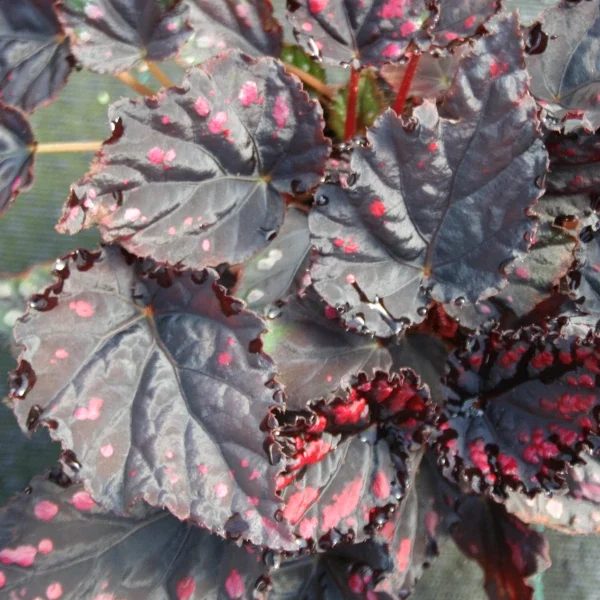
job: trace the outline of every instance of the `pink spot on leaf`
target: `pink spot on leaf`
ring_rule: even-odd
[[[228,595],[231,600],[235,600],[239,599],[243,597],[245,593],[245,586],[242,578],[240,574],[236,569],[232,569],[227,578],[225,582],[225,589]]]
[[[197,114],[202,117],[207,117],[210,112],[210,106],[208,101],[204,96],[199,96],[194,104],[194,108]]]
[[[158,147],[154,147],[148,152],[147,156],[150,161],[155,164],[162,164],[165,159],[165,151]]]
[[[284,128],[290,115],[290,109],[287,102],[286,98],[282,95],[278,95],[275,101],[273,111],[273,117],[279,129]]]
[[[321,527],[324,532],[337,526],[342,519],[349,517],[359,504],[362,487],[362,478],[358,477],[347,485],[339,494],[334,494],[333,498],[334,502],[330,505],[323,507],[323,515]]]
[[[399,549],[396,554],[398,569],[401,572],[405,571],[408,567],[409,563],[412,546],[412,541],[408,538],[403,538],[400,543]]]
[[[389,498],[391,489],[390,488],[390,484],[387,475],[383,471],[379,471],[376,475],[373,484],[373,492],[376,497],[381,499],[385,499]]]
[[[258,97],[258,91],[257,84],[253,81],[248,81],[243,84],[239,94],[238,98],[242,105],[246,107],[257,101]]]
[[[125,212],[124,217],[126,221],[132,222],[136,220],[141,216],[141,212],[140,209],[136,208],[128,208]]]
[[[209,120],[208,125],[209,131],[213,134],[217,134],[222,132],[226,123],[227,123],[228,119],[227,113],[223,111],[219,111],[213,118]]]
[[[284,518],[292,524],[297,523],[302,517],[306,511],[314,502],[319,497],[319,492],[317,489],[310,487],[306,487],[306,488],[291,495],[286,504],[283,514]]]
[[[58,600],[63,594],[63,590],[61,584],[57,582],[52,582],[46,589],[46,595],[49,600]]]
[[[219,498],[223,498],[228,495],[229,490],[227,485],[223,483],[217,483],[214,488],[216,497]]]
[[[185,577],[177,583],[176,591],[178,600],[189,600],[194,595],[196,588],[195,580],[191,577]]]
[[[386,213],[386,209],[384,203],[380,200],[375,200],[370,204],[369,209],[372,215],[376,217],[382,217]]]
[[[55,353],[55,357],[60,360],[68,358],[69,354],[65,349],[57,349]]]
[[[4,548],[0,553],[0,563],[7,565],[16,564],[22,567],[30,567],[34,562],[37,552],[37,547],[30,545],[25,545],[14,548]]]
[[[46,500],[42,500],[35,505],[34,509],[34,513],[36,517],[40,520],[45,521],[50,521],[58,514],[59,510],[58,505],[52,502]]]
[[[53,544],[52,540],[48,538],[43,538],[38,544],[38,552],[42,554],[48,554],[52,552],[54,547]]]
[[[523,267],[517,267],[514,272],[516,276],[522,279],[528,279],[532,276],[530,272],[527,268]]]
[[[84,511],[88,511],[95,507],[96,505],[94,501],[91,497],[89,493],[85,491],[81,491],[74,494],[70,501],[71,504],[78,510]]]
[[[328,3],[328,0],[309,0],[309,7],[310,11],[314,14],[317,14],[325,9]]]
[[[113,445],[109,444],[104,446],[103,445],[100,449],[100,454],[101,452],[102,456],[106,458],[109,458],[113,455],[114,451]]]
[[[201,246],[203,250],[207,252],[209,251],[211,247],[211,243],[210,241],[205,239],[204,241],[203,239]]]
[[[476,19],[475,15],[470,15],[472,16],[467,17],[464,22],[464,28],[467,29],[471,29],[475,23]]]
[[[69,309],[74,311],[79,317],[86,318],[93,316],[94,312],[94,308],[89,302],[85,301],[75,301],[69,303]]]

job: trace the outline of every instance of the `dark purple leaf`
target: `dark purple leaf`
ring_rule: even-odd
[[[230,299],[215,282],[217,275],[210,270],[205,276],[165,271],[153,277],[137,274],[118,248],[108,248],[95,255],[81,251],[58,261],[60,276],[57,285],[30,300],[31,311],[15,326],[16,342],[22,347],[19,368],[10,376],[14,409],[22,429],[35,428],[39,422],[50,427],[52,436],[72,452],[66,458],[86,481],[93,496],[110,509],[123,514],[137,499],[168,509],[181,519],[190,518],[219,533],[237,535],[275,548],[286,547],[292,542],[272,519],[280,504],[275,494],[275,479],[281,468],[270,466],[262,444],[267,440],[260,427],[270,408],[278,405],[277,385],[271,385],[275,370],[269,358],[254,349],[265,323],[255,315],[242,309],[243,302]]]
[[[444,525],[449,528],[454,541],[467,556],[478,562],[484,572],[485,579],[484,584],[489,600],[533,600],[533,590],[526,579],[549,568],[551,564],[548,541],[542,534],[529,528],[515,516],[508,513],[505,507],[489,499],[473,495],[463,495],[456,491],[452,493],[446,488],[444,492],[451,503],[444,516]]]
[[[501,0],[440,0],[440,14],[433,33],[435,45],[445,46],[457,40],[462,40],[474,36],[479,28],[483,24],[501,9]]]
[[[317,542],[323,547],[332,545],[334,538],[363,541],[373,528],[381,527],[394,511],[390,507],[398,504],[405,492],[409,475],[410,448],[425,441],[434,415],[428,390],[411,370],[406,369],[391,377],[379,372],[371,379],[361,375],[349,392],[329,402],[316,402],[309,409],[297,412],[289,411],[278,415],[278,425],[273,434],[289,455],[286,471],[279,477],[278,484],[285,502],[281,518],[293,525],[298,537]]]
[[[349,65],[356,60],[360,66],[379,65],[401,58],[411,42],[424,48],[430,40],[430,31],[435,19],[435,11],[426,0],[300,0],[293,2],[288,17],[293,27],[296,39],[306,52],[334,66]]]
[[[78,61],[87,68],[98,73],[118,74],[132,69],[140,60],[161,61],[173,56],[187,39],[191,36],[192,30],[187,21],[189,15],[187,6],[180,0],[96,0],[92,3],[86,3],[81,0],[59,0],[56,6],[57,13],[72,40],[72,51]]]
[[[580,534],[587,535],[600,533],[600,465],[597,460],[588,454],[584,454],[582,458],[585,463],[567,467],[566,474],[567,489],[558,492],[550,496],[541,493],[533,498],[528,498],[522,494],[514,493],[510,494],[505,504],[508,510],[521,520],[529,524],[543,525],[570,534]]]
[[[130,252],[172,264],[184,264],[195,268],[240,263],[266,246],[282,225],[285,207],[281,193],[306,190],[317,184],[322,175],[330,144],[324,137],[321,110],[317,104],[308,100],[297,78],[287,74],[282,65],[270,58],[254,59],[230,51],[192,70],[181,88],[172,88],[158,98],[120,102],[110,107],[109,118],[117,122],[115,136],[104,145],[89,174],[73,187],[59,227],[61,231],[74,233],[97,222],[105,241],[120,241]]]
[[[489,490],[502,496],[505,488],[521,486],[531,492],[559,487],[563,481],[561,473],[567,463],[575,462],[590,433],[597,431],[599,403],[597,393],[600,353],[600,337],[590,333],[583,340],[572,331],[564,331],[559,327],[549,331],[531,327],[515,332],[502,333],[497,331],[472,336],[464,348],[450,356],[443,384],[447,402],[444,410],[448,421],[441,426],[442,434],[435,444],[444,456],[445,464],[444,473],[451,478],[466,478],[475,490]]]
[[[543,52],[532,54],[527,57],[527,68],[531,76],[531,92],[552,116],[558,120],[571,115],[583,119],[584,126],[594,130],[600,126],[600,80],[597,66],[600,59],[598,44],[598,36],[600,32],[600,6],[596,1],[575,2],[567,0],[562,1],[543,12],[540,18],[543,31],[547,37],[547,46]]]
[[[473,54],[464,58],[440,118],[434,103],[427,101],[413,111],[413,121],[404,121],[388,110],[377,122],[368,137],[372,148],[355,150],[351,163],[358,180],[345,191],[330,185],[320,188],[309,222],[312,240],[320,253],[311,270],[314,286],[326,301],[341,311],[346,322],[362,313],[367,329],[380,336],[388,336],[402,329],[408,320],[421,321],[431,298],[441,302],[476,302],[500,290],[505,280],[501,268],[528,249],[527,236],[536,225],[526,212],[541,193],[539,186],[546,167],[546,153],[538,133],[535,104],[527,91],[527,74],[521,67],[522,51],[517,16],[511,15],[489,26],[492,33],[476,42]]]
[[[96,504],[81,485],[62,487],[45,478],[35,478],[26,493],[19,494],[0,514],[0,583],[4,598],[46,598],[53,600],[113,600],[121,597],[130,600],[207,600],[264,598],[252,595],[257,581],[266,570],[259,550],[251,546],[240,547],[202,529],[180,521],[165,511],[156,511],[139,504],[128,518],[115,516]]]
[[[190,22],[195,31],[192,38],[183,48],[181,54],[184,61],[189,65],[197,64],[209,56],[227,49],[236,48],[251,56],[268,56],[279,57],[282,47],[282,28],[273,15],[273,8],[270,0],[247,0],[239,3],[234,0],[221,0],[210,2],[203,0],[184,0],[189,7]]]
[[[26,118],[19,110],[5,105],[0,102],[0,216],[6,211],[19,192],[28,190],[33,182],[34,151],[36,143],[30,126]]]
[[[306,212],[292,207],[287,210],[285,220],[275,239],[265,249],[237,267],[238,277],[232,292],[238,297],[246,301],[249,308],[259,312],[269,308],[277,301],[287,299],[291,294],[300,290],[310,282],[308,271],[311,250]]]
[[[64,85],[71,71],[73,64],[68,40],[54,12],[52,0],[25,0],[17,2],[1,2],[0,7],[0,101],[19,107],[27,112],[31,112],[40,106],[49,103]]]
[[[433,336],[410,333],[404,336],[397,344],[389,340],[375,339],[346,330],[335,310],[321,301],[310,288],[304,296],[291,298],[287,304],[278,310],[273,310],[268,321],[268,330],[263,339],[263,349],[273,357],[278,366],[278,381],[285,386],[288,407],[303,410],[311,400],[322,398],[332,398],[334,394],[349,387],[354,377],[362,372],[371,378],[376,371],[386,371],[410,368],[417,372],[432,390],[433,397],[437,400],[439,396],[437,389],[447,354],[442,343]],[[352,325],[360,330],[360,320]]]
[[[597,232],[594,238],[586,244],[582,244],[577,253],[578,266],[576,270],[570,274],[572,280],[573,294],[577,299],[580,304],[580,308],[583,312],[596,314],[596,318],[600,318],[600,232]]]

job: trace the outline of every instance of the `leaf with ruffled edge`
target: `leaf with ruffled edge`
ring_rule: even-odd
[[[35,147],[36,143],[30,125],[24,115],[17,109],[7,106],[0,102],[0,216],[7,210],[20,191],[26,191],[31,187],[34,178],[33,173]]]
[[[490,491],[503,497],[506,487],[521,488],[529,492],[559,488],[563,483],[562,471],[567,463],[575,463],[590,434],[598,429],[599,399],[597,394],[600,370],[600,337],[591,333],[583,338],[556,325],[552,331],[531,327],[514,332],[493,331],[472,336],[464,347],[450,356],[443,384],[447,402],[443,409],[447,421],[440,426],[441,434],[434,445],[444,458],[444,474],[451,479],[465,478],[476,491]]]
[[[266,324],[253,313],[242,309],[243,302],[231,298],[216,284],[217,274],[212,271],[202,274],[162,271],[153,276],[138,273],[119,249],[109,247],[96,254],[76,253],[58,261],[59,282],[29,301],[31,309],[15,326],[15,338],[21,349],[18,369],[11,374],[11,393],[15,412],[22,429],[35,429],[40,422],[50,428],[52,437],[70,451],[67,461],[76,466],[94,498],[110,509],[123,514],[138,498],[167,509],[181,519],[192,519],[216,532],[236,536],[275,548],[296,548],[287,533],[272,519],[281,505],[275,493],[275,479],[281,468],[270,464],[263,448],[267,438],[260,428],[270,409],[280,404],[281,394],[273,380],[275,370],[271,360],[259,351],[257,341]]]
[[[182,522],[168,513],[139,504],[128,518],[117,517],[95,503],[81,484],[63,487],[46,478],[37,477],[32,481],[26,493],[22,493],[10,502],[0,514],[0,589],[4,597],[22,597],[70,600],[127,598],[133,600],[208,600],[265,598],[253,595],[256,582],[267,569],[260,559],[260,550],[248,545],[240,547],[191,524]]]
[[[371,147],[354,151],[351,165],[358,179],[345,190],[327,184],[319,189],[309,220],[312,242],[320,253],[310,271],[315,289],[331,305],[341,310],[345,321],[362,314],[369,330],[382,337],[393,335],[410,321],[422,321],[430,297],[441,302],[453,302],[462,297],[472,303],[498,292],[506,280],[501,268],[528,249],[527,235],[532,232],[536,223],[526,213],[541,193],[536,181],[546,170],[547,155],[539,134],[535,103],[528,93],[518,18],[512,14],[489,25],[490,34],[480,39],[461,65],[440,117],[434,103],[427,101],[413,111],[414,121],[405,122],[389,110],[380,118],[368,136]]]
[[[136,101],[124,100],[110,107],[109,118],[116,123],[114,137],[105,143],[89,174],[73,187],[59,226],[59,231],[73,233],[97,223],[105,241],[118,241],[134,254],[151,257],[159,261],[196,268],[240,263],[265,247],[278,231],[283,221],[285,209],[282,193],[305,191],[318,183],[323,173],[330,143],[324,138],[321,108],[309,100],[297,78],[288,74],[281,64],[270,58],[253,59],[237,52],[228,52],[208,61],[201,67],[192,69],[182,87],[171,88],[157,98]]]
[[[192,35],[192,29],[187,21],[189,15],[187,6],[180,0],[160,0],[156,1],[140,0],[60,0],[56,5],[56,11],[72,41],[72,50],[75,57],[83,66],[97,73],[119,74],[132,69],[140,60],[161,61],[173,56],[183,44]]]
[[[561,120],[570,114],[583,119],[583,124],[593,131],[600,126],[600,83],[598,67],[600,56],[598,41],[600,34],[600,6],[596,1],[574,2],[564,0],[542,12],[539,18],[543,31],[547,36],[547,45],[545,51],[527,56],[527,69],[531,76],[531,92],[554,118]]]
[[[190,23],[194,30],[192,37],[180,52],[181,57],[188,66],[198,64],[209,56],[228,49],[236,48],[251,56],[268,56],[279,57],[282,47],[283,29],[273,14],[273,8],[270,0],[244,0],[240,2],[233,0],[220,0],[216,2],[207,2],[203,0],[184,0],[189,8]]]
[[[1,2],[0,7],[0,100],[29,112],[52,101],[66,82],[74,63],[72,58],[68,40],[54,12],[52,0],[21,0],[17,2]]]
[[[411,43],[423,48],[428,46],[430,39],[430,31],[435,21],[435,9],[425,0],[366,0],[359,2],[355,0],[295,0],[289,3],[288,18],[293,27],[296,40],[309,55],[316,57],[333,66],[348,65],[354,62],[361,66],[377,66],[401,58]]]

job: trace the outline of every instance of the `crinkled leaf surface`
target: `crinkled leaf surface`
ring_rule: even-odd
[[[572,286],[575,295],[581,303],[580,307],[583,312],[590,313],[600,313],[600,232],[588,243],[582,245],[577,253],[578,267],[576,271],[570,275],[573,280]]]
[[[479,563],[485,574],[485,589],[490,600],[533,600],[533,589],[527,582],[527,578],[544,571],[550,567],[549,544],[543,534],[529,528],[516,517],[508,512],[504,506],[484,497],[473,495],[463,495],[453,486],[444,485],[440,491],[445,495],[448,503],[443,511],[443,526],[449,529],[453,539],[466,555]]]
[[[597,459],[588,454],[584,454],[582,458],[585,463],[567,467],[566,474],[567,489],[558,492],[549,497],[543,494],[539,494],[533,498],[528,498],[522,494],[514,493],[509,494],[505,504],[507,509],[521,520],[527,523],[549,527],[568,534],[580,534],[587,535],[600,533],[600,465]]]
[[[263,250],[241,265],[237,267],[237,281],[233,289],[235,296],[244,300],[250,309],[260,312],[265,310],[279,300],[284,300],[293,293],[302,289],[309,279],[307,274],[310,258],[310,244],[307,213],[291,206],[286,212],[285,220],[275,239]]]
[[[64,488],[48,479],[38,477],[32,481],[27,493],[22,493],[10,502],[0,515],[0,586],[3,597],[51,598],[65,600],[109,600],[119,598],[134,600],[191,600],[252,599],[256,581],[266,569],[260,559],[260,551],[250,546],[240,547],[205,530],[180,521],[165,511],[158,511],[141,505],[127,518],[119,517],[98,506],[80,484]]]
[[[318,402],[305,411],[283,413],[278,416],[279,422],[274,434],[289,457],[286,470],[277,482],[286,504],[281,517],[293,525],[298,536],[319,542],[326,547],[333,542],[332,536],[350,536],[351,540],[364,541],[374,527],[380,527],[391,515],[390,507],[398,504],[406,490],[409,474],[409,451],[413,442],[423,443],[433,416],[429,392],[412,370],[406,369],[391,377],[379,372],[371,380],[362,375],[349,392],[329,402]]]
[[[27,190],[33,182],[33,172],[35,141],[30,125],[24,115],[18,110],[0,103],[0,216],[6,211],[19,192]]]
[[[600,126],[600,51],[598,40],[600,33],[600,5],[594,1],[575,2],[563,0],[549,8],[541,14],[542,29],[548,37],[547,46],[543,52],[530,55],[527,59],[527,69],[531,76],[531,90],[533,95],[542,102],[545,108],[557,118],[561,119],[569,113],[583,113],[584,123],[594,131]]]
[[[291,2],[288,17],[293,27],[296,40],[310,55],[321,58],[328,64],[336,66],[343,64],[348,65],[354,61],[363,66],[380,65],[400,58],[411,43],[425,47],[430,39],[429,31],[435,20],[435,11],[426,0],[305,0]]]
[[[433,33],[435,45],[445,46],[454,41],[461,40],[474,36],[479,28],[483,24],[501,9],[501,0],[440,0],[440,14]]]
[[[50,426],[52,436],[74,453],[69,462],[81,464],[80,474],[94,498],[121,514],[138,498],[168,509],[181,519],[190,518],[221,534],[228,532],[275,548],[288,546],[288,538],[272,519],[280,503],[275,494],[276,466],[270,466],[263,445],[266,435],[259,429],[270,408],[277,405],[276,389],[267,387],[275,372],[267,356],[249,349],[264,329],[264,322],[251,312],[244,311],[215,284],[216,273],[210,271],[202,280],[195,274],[163,272],[155,279],[138,275],[118,248],[106,248],[96,255],[78,253],[59,262],[61,277],[57,286],[30,300],[31,311],[15,326],[15,340],[22,348],[18,370],[11,374],[15,413],[22,428],[34,428],[40,423]]]
[[[60,230],[72,233],[97,222],[105,241],[120,241],[129,251],[161,261],[199,268],[227,263],[238,264],[266,246],[282,225],[285,208],[281,193],[306,190],[317,184],[323,172],[330,145],[323,136],[321,111],[317,104],[309,101],[298,80],[286,72],[281,64],[269,58],[253,59],[235,51],[219,56],[192,70],[181,88],[172,88],[157,98],[134,101],[124,100],[112,106],[109,113],[111,121],[120,120],[115,138],[105,144],[90,173],[72,188],[72,194],[64,209]]]
[[[444,409],[448,421],[440,427],[443,432],[435,444],[445,457],[445,473],[449,478],[466,477],[476,491],[488,489],[501,494],[507,485],[512,487],[521,486],[528,491],[556,488],[562,484],[562,471],[567,463],[574,463],[590,432],[596,432],[599,400],[597,396],[600,353],[600,337],[591,333],[583,340],[573,332],[545,331],[531,326],[516,332],[501,333],[497,331],[472,336],[465,347],[450,356],[444,381],[447,403]]]
[[[345,190],[330,185],[321,187],[309,219],[312,241],[320,253],[311,270],[314,287],[330,305],[340,308],[346,321],[362,314],[368,329],[377,335],[388,336],[400,330],[407,320],[422,321],[428,301],[424,288],[429,288],[432,299],[452,303],[460,298],[474,302],[499,290],[505,282],[501,267],[527,250],[526,236],[535,224],[525,213],[541,193],[535,181],[546,172],[546,152],[538,134],[535,103],[527,91],[527,75],[522,66],[521,42],[517,15],[510,15],[489,26],[492,33],[480,39],[461,65],[440,117],[434,103],[427,101],[413,111],[414,122],[407,123],[388,110],[377,122],[368,137],[372,148],[355,150],[351,165],[359,178]]]
[[[41,291],[52,281],[51,272],[54,265],[48,264],[41,264],[19,274],[10,273],[0,274],[0,343],[8,343],[12,336],[12,329],[18,318],[25,312],[26,300],[33,294]]]
[[[384,100],[379,88],[379,83],[373,70],[368,70],[361,73],[359,84],[357,104],[357,135],[363,135],[366,129],[372,125],[376,118],[382,111],[384,104]],[[348,98],[348,88],[346,87],[336,93],[334,97],[332,105],[329,112],[328,124],[335,133],[338,139],[343,140],[347,110]]]
[[[140,60],[161,61],[174,55],[185,41],[190,37],[192,30],[187,22],[188,10],[182,0],[60,0],[56,7],[58,15],[72,40],[72,51],[78,61],[87,68],[95,72],[116,74],[131,70]]]
[[[68,40],[54,12],[52,0],[24,0],[17,2],[1,2],[0,10],[0,99],[8,104],[20,107],[27,112],[31,112],[41,105],[50,102],[66,82],[73,66]]]
[[[345,328],[335,310],[321,301],[310,288],[304,296],[290,298],[289,302],[278,311],[274,311],[268,321],[268,331],[264,336],[264,350],[273,357],[278,366],[278,380],[285,386],[288,407],[303,410],[311,400],[322,398],[333,398],[334,394],[349,387],[354,377],[362,373],[371,378],[377,370],[386,371],[410,368],[420,375],[430,388],[435,399],[439,399],[438,384],[447,355],[442,343],[431,335],[407,334],[398,342],[370,338]],[[360,330],[360,320],[352,325]]]
[[[208,2],[204,0],[184,0],[189,7],[190,22],[194,30],[193,36],[181,51],[182,58],[189,65],[197,64],[209,56],[227,49],[236,48],[251,56],[268,56],[279,57],[282,46],[282,28],[273,15],[273,8],[270,0],[245,0],[241,3],[234,0],[221,0],[214,2]]]

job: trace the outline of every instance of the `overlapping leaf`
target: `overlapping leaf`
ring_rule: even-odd
[[[600,533],[600,466],[597,459],[588,454],[583,454],[583,464],[567,467],[566,474],[567,489],[556,493],[549,497],[543,494],[530,498],[518,493],[510,493],[505,504],[508,510],[526,523],[546,526],[568,534],[580,534],[587,535]]]
[[[578,118],[583,118],[584,125],[595,131],[600,125],[600,83],[598,67],[600,63],[600,50],[598,46],[598,38],[600,34],[600,6],[594,1],[576,2],[562,0],[557,4],[552,6],[542,13],[540,19],[543,31],[548,36],[545,51],[531,55],[527,59],[527,68],[531,76],[531,89],[533,94],[556,119],[562,119],[570,114]]]
[[[433,413],[428,390],[411,370],[406,369],[391,378],[380,372],[371,379],[361,376],[349,392],[331,402],[317,402],[304,411],[281,413],[274,434],[289,457],[286,470],[279,478],[278,485],[286,502],[281,517],[293,526],[299,537],[330,545],[332,535],[347,536],[357,541],[363,541],[372,528],[382,526],[389,517],[405,492],[410,466],[410,450],[413,443],[421,443],[426,439],[428,426],[432,423]]]
[[[66,460],[80,470],[93,496],[108,508],[123,513],[139,498],[168,509],[180,518],[190,518],[215,531],[243,537],[275,548],[288,546],[290,540],[272,519],[280,504],[275,494],[275,477],[281,468],[270,466],[263,448],[265,436],[260,427],[270,408],[277,405],[277,387],[272,385],[273,364],[251,345],[264,329],[264,322],[230,298],[215,284],[216,273],[209,272],[201,278],[194,274],[162,272],[154,278],[137,275],[118,248],[108,248],[95,255],[77,253],[58,262],[61,277],[57,285],[30,300],[31,311],[15,326],[16,341],[22,348],[19,367],[11,376],[14,410],[22,427],[32,429],[40,423],[50,426],[52,435],[73,453]]]
[[[78,61],[87,68],[95,72],[116,74],[131,70],[140,60],[161,61],[174,55],[185,41],[190,37],[192,30],[187,22],[188,10],[182,0],[160,0],[156,1],[138,0],[62,0],[57,3],[57,12],[72,40],[72,51]]]
[[[532,326],[516,332],[501,333],[497,331],[473,336],[464,349],[456,352],[450,357],[444,381],[447,404],[444,408],[448,421],[440,427],[443,432],[435,444],[444,456],[446,475],[451,478],[466,477],[476,491],[491,490],[502,495],[506,487],[522,487],[528,491],[557,488],[563,483],[562,472],[566,463],[574,463],[588,436],[598,428],[597,418],[600,399],[597,395],[600,353],[600,337],[591,333],[582,340],[575,331],[564,331],[559,327],[549,332]]]
[[[6,211],[19,192],[29,189],[33,181],[33,172],[35,141],[30,125],[22,113],[15,109],[0,103],[0,216]]]
[[[308,219],[312,240],[320,254],[311,271],[315,288],[324,299],[342,312],[346,321],[362,313],[368,329],[381,337],[393,334],[409,320],[422,320],[430,297],[441,302],[477,301],[498,291],[505,281],[501,268],[528,248],[526,235],[533,230],[534,222],[526,212],[540,194],[539,186],[546,167],[546,152],[538,134],[535,104],[527,91],[527,75],[522,67],[522,52],[517,16],[510,15],[489,26],[494,34],[482,38],[475,46],[473,54],[464,58],[440,118],[435,104],[427,101],[413,111],[414,121],[407,123],[388,110],[367,135],[372,148],[356,150],[351,163],[358,180],[345,191],[333,186],[324,186],[318,191],[317,206]]]
[[[182,50],[181,55],[185,62],[190,65],[197,64],[209,56],[227,49],[236,48],[251,56],[268,56],[279,57],[282,45],[282,28],[273,15],[273,8],[269,0],[246,0],[239,2],[232,0],[221,0],[217,2],[207,2],[203,0],[184,0],[189,8],[190,22],[194,30],[193,36]]]
[[[191,524],[181,522],[167,512],[140,506],[127,518],[117,517],[95,503],[81,485],[64,488],[45,478],[35,478],[27,490],[9,503],[0,515],[0,585],[3,597],[22,597],[70,600],[127,598],[133,600],[191,600],[250,599],[262,596],[253,594],[256,583],[266,569],[260,558],[260,551],[250,546],[240,547]]]
[[[41,105],[50,102],[66,82],[73,66],[68,40],[54,12],[52,0],[26,0],[17,2],[3,2],[0,7],[0,101],[19,107],[27,112],[31,112]]]
[[[236,267],[237,279],[233,292],[236,296],[246,301],[249,308],[260,312],[271,306],[277,301],[284,300],[293,293],[305,287],[309,278],[307,274],[311,250],[306,212],[290,207],[287,211],[285,221],[275,239],[263,250],[241,265]]]
[[[60,230],[72,233],[97,222],[105,241],[120,241],[130,252],[174,264],[183,264],[196,268],[241,262],[266,246],[281,227],[285,208],[281,193],[306,190],[316,184],[323,172],[330,145],[323,136],[320,107],[308,100],[298,80],[272,59],[253,59],[239,53],[231,52],[208,61],[201,67],[193,69],[181,88],[172,88],[159,98],[135,102],[124,100],[112,106],[108,114],[112,121],[119,121],[116,137],[105,144],[90,173],[74,186],[61,221]]]
[[[374,339],[346,330],[335,310],[321,301],[310,289],[303,297],[294,297],[268,320],[268,331],[264,337],[264,350],[273,357],[278,366],[278,380],[285,386],[288,406],[297,409],[304,409],[310,401],[322,398],[331,399],[338,391],[347,389],[351,384],[352,378],[363,373],[370,377],[378,370],[387,371],[391,369],[410,368],[419,374],[431,390],[436,401],[439,377],[446,359],[446,352],[442,343],[432,336],[413,334],[403,337],[398,344],[388,343],[384,340]],[[351,326],[360,332],[362,323],[358,319]]]
[[[433,33],[435,45],[445,46],[454,41],[466,39],[475,35],[480,26],[501,9],[501,0],[441,0],[440,5],[440,14]]]
[[[429,32],[435,21],[435,11],[426,0],[368,0],[360,2],[356,0],[298,0],[291,3],[288,15],[298,42],[308,53],[334,66],[356,64],[363,66],[379,65],[401,58],[411,43],[425,47],[431,38]]]

